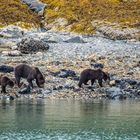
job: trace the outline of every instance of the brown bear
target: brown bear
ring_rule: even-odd
[[[14,81],[11,80],[11,79],[6,76],[2,76],[0,77],[0,81],[1,89],[2,87],[1,93],[6,93],[6,87],[7,85],[11,87],[11,88],[14,87]]]
[[[32,81],[35,80],[36,80],[36,83],[38,87],[42,88],[44,87],[45,79],[44,77],[40,71],[37,67],[32,67],[28,65],[24,64],[19,64],[21,65],[16,66],[14,70],[14,71],[16,82],[19,88],[20,86],[20,79],[23,78],[27,79],[27,80],[29,84],[29,86],[33,88],[33,84]]]
[[[94,70],[92,69],[86,69],[82,71],[80,75],[80,80],[78,84],[79,87],[81,87],[83,83],[86,85],[87,85],[87,83],[90,79],[91,81],[91,85],[93,85],[96,79],[97,80],[98,80],[99,85],[102,87],[102,80],[107,81],[108,78],[110,81],[109,75],[101,70],[101,69]]]

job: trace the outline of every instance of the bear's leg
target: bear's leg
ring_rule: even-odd
[[[94,84],[95,80],[96,79],[92,79],[91,82],[91,86]]]
[[[88,80],[87,80],[86,80],[83,82],[85,85],[89,85],[87,84]]]
[[[80,80],[78,84],[79,87],[83,86],[82,85],[82,81]]]
[[[27,79],[27,80],[29,84],[29,86],[33,88],[33,86],[32,79]]]
[[[99,79],[98,82],[101,87],[102,87],[102,79]]]
[[[2,90],[1,93],[6,93],[6,86],[2,86]]]
[[[19,76],[15,75],[15,79],[16,83],[20,89],[20,80],[21,78]]]

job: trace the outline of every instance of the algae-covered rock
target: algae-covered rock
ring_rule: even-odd
[[[39,40],[35,40],[31,38],[24,38],[26,39],[22,39],[22,41],[17,44],[19,52],[20,51],[22,52],[20,53],[25,53],[26,54],[39,52],[48,50],[49,49],[49,45],[48,44],[44,42]]]

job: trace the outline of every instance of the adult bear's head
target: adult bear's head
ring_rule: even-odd
[[[35,67],[36,77],[36,82],[38,86],[38,87],[43,88],[44,87],[45,79],[43,75],[37,67]]]
[[[110,78],[109,73],[107,73],[103,72],[103,77],[104,81],[108,81],[106,80],[110,81]]]

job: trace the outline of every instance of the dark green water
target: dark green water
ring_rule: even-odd
[[[103,101],[85,102],[81,101],[53,100],[37,100],[35,101],[32,100],[28,101],[15,101],[11,102],[5,101],[0,101],[0,140],[140,140],[140,101]]]

